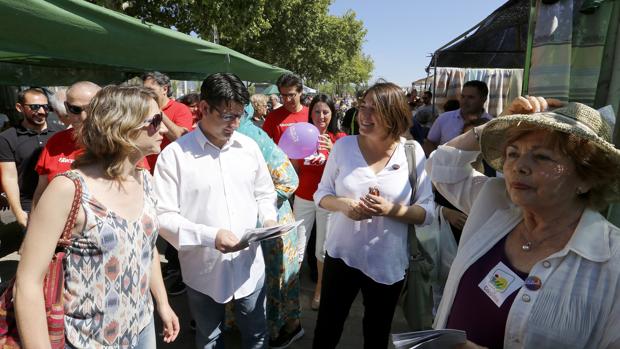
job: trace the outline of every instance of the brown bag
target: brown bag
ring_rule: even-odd
[[[45,307],[49,334],[51,345],[53,349],[64,349],[65,343],[63,294],[64,288],[64,278],[63,259],[65,255],[65,249],[70,243],[71,232],[76,220],[80,205],[82,191],[81,180],[72,178],[76,187],[75,193],[71,209],[62,234],[57,244],[56,251],[49,265],[48,271],[45,277],[43,287],[45,302]],[[15,277],[9,283],[7,288],[0,296],[0,347],[3,349],[16,349],[21,348],[21,342],[17,327],[13,298],[13,291],[15,283]]]

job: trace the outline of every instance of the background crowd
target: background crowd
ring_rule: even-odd
[[[205,78],[199,91],[174,99],[168,76],[155,71],[142,76],[142,85],[101,87],[83,80],[68,87],[63,102],[40,87],[20,91],[15,106],[24,119],[0,133],[0,170],[6,201],[25,237],[15,287],[16,320],[25,347],[46,347],[48,341],[42,289],[49,262],[69,216],[76,216],[66,248],[64,321],[67,348],[119,347],[146,348],[155,347],[154,311],[162,319],[164,342],[174,341],[179,332],[179,320],[167,298],[187,294],[197,348],[223,348],[223,332],[237,327],[244,348],[286,348],[302,336],[299,273],[305,260],[317,278],[310,308],[318,311],[313,348],[336,348],[355,296],[361,292],[364,306],[363,335],[365,348],[387,348],[394,314],[411,268],[409,227],[434,236],[435,246],[425,245],[435,263],[432,286],[434,327],[465,330],[468,341],[459,348],[620,348],[620,301],[620,231],[598,212],[620,198],[620,151],[611,144],[611,126],[592,107],[537,97],[518,97],[502,115],[491,115],[483,108],[489,93],[486,83],[475,80],[464,83],[460,98],[436,107],[431,91],[408,91],[383,80],[352,96],[304,95],[302,79],[286,73],[277,80],[279,95],[250,95],[245,84],[234,74],[218,73]],[[316,151],[298,160],[277,147],[286,130],[298,123],[311,123],[318,131]],[[281,237],[249,245],[240,241],[245,230],[302,220],[302,225]],[[164,238],[166,266],[161,272],[156,238]],[[69,128],[63,130],[47,118],[52,109]]]

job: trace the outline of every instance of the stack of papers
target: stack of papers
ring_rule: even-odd
[[[451,348],[456,345],[465,343],[467,339],[465,331],[450,329],[442,329],[438,330],[433,330],[410,332],[396,334],[392,334],[392,340],[396,349],[436,349]]]
[[[239,244],[244,245],[248,245],[253,242],[258,242],[278,237],[283,235],[287,233],[291,230],[299,226],[304,220],[300,220],[295,222],[286,224],[278,225],[272,227],[262,228],[258,228],[246,229],[246,230],[243,236],[240,240]]]

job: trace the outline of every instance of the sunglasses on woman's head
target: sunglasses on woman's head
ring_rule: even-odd
[[[67,111],[73,114],[81,114],[83,110],[84,111],[86,107],[83,107],[70,104],[69,103],[65,101],[64,103]]]

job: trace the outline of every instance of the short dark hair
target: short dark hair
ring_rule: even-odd
[[[460,104],[459,100],[455,99],[450,99],[445,102],[443,106],[444,112],[446,112],[456,110],[460,108]]]
[[[35,87],[31,87],[29,88],[18,92],[17,98],[17,102],[20,104],[24,104],[25,102],[25,96],[30,93],[41,94],[45,96],[48,100],[49,103],[49,98],[47,93],[46,92],[43,88]]]
[[[486,100],[489,92],[487,84],[485,82],[477,80],[473,80],[466,82],[463,86],[463,88],[468,87],[472,87],[476,88],[482,97]]]
[[[166,74],[156,71],[152,71],[154,72],[148,72],[143,74],[141,78],[143,82],[144,82],[149,79],[150,79],[154,80],[157,84],[161,86],[161,87],[168,86],[168,89],[167,96],[170,97],[172,96],[171,85],[170,79]]]
[[[249,92],[239,77],[231,73],[215,73],[206,77],[201,86],[200,100],[206,100],[210,107],[216,106],[226,102],[232,101],[240,103],[244,106],[249,103],[250,97]]]
[[[185,105],[189,106],[193,104],[198,103],[200,100],[200,95],[197,93],[189,93],[179,98],[179,102]]]
[[[412,118],[405,94],[400,87],[392,83],[380,80],[364,92],[364,99],[369,96],[373,103],[377,114],[379,123],[388,130],[388,137],[393,140],[398,140],[400,136],[404,134],[411,126],[412,122]]]
[[[295,86],[298,93],[303,91],[303,83],[301,79],[301,78],[296,75],[289,73],[285,73],[279,77],[276,83],[276,84],[278,88]]]
[[[423,94],[424,95],[428,95],[430,99],[431,98],[432,98],[433,95],[432,92],[427,90],[428,91],[424,91]]]
[[[338,117],[336,111],[335,105],[333,99],[329,96],[325,94],[317,94],[312,100],[309,105],[308,110],[308,122],[313,124],[312,117],[312,112],[314,107],[316,103],[322,102],[326,104],[329,108],[331,112],[331,119],[327,127],[327,131],[335,134],[339,132],[338,123]]]

